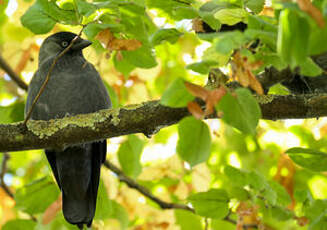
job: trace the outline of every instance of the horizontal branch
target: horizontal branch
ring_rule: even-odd
[[[157,101],[151,101],[136,105],[132,105],[116,109],[102,110],[96,113],[80,115],[47,121],[37,121],[29,120],[26,127],[21,122],[10,124],[0,124],[0,151],[13,151],[48,148],[61,148],[70,145],[115,137],[129,134],[140,133],[150,136],[158,131],[162,128],[176,123],[184,117],[189,115],[187,108],[171,108],[163,106]],[[289,95],[285,96],[277,95],[272,95],[258,96],[257,98],[262,109],[263,119],[275,120],[293,118],[315,118],[323,116],[327,116],[327,94],[313,95],[305,94],[307,95]]]

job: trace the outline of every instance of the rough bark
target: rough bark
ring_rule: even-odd
[[[87,142],[136,133],[142,133],[149,137],[158,131],[162,128],[176,123],[184,117],[189,115],[187,108],[171,108],[163,106],[157,101],[151,101],[136,105],[132,105],[117,109],[103,110],[96,113],[81,115],[48,121],[28,121],[26,128],[22,122],[10,124],[0,124],[0,151],[4,152],[9,151],[15,151],[33,149],[50,148],[62,148],[66,146],[83,142]],[[309,95],[289,95],[285,96],[277,95],[269,95],[257,97],[259,103],[262,111],[262,118],[272,120],[299,118],[317,118],[323,116],[327,116],[327,94],[311,94]]]

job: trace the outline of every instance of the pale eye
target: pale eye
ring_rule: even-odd
[[[66,41],[64,41],[61,43],[62,47],[67,47],[69,43]]]

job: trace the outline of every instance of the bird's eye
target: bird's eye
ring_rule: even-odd
[[[66,41],[64,41],[61,43],[62,47],[67,47],[68,46],[68,42]]]

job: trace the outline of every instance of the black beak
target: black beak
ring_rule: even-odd
[[[77,39],[71,48],[73,50],[81,50],[91,45],[92,43],[91,41],[82,39]]]

